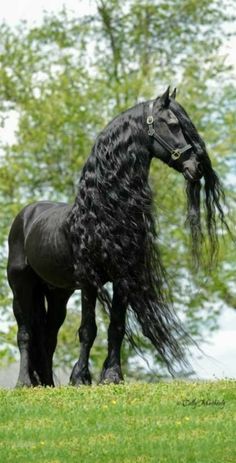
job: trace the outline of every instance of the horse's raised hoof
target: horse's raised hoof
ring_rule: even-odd
[[[120,384],[124,383],[124,380],[121,369],[118,365],[117,367],[109,368],[103,368],[100,379],[99,384]]]
[[[79,369],[78,364],[75,364],[70,377],[70,385],[78,387],[82,385],[91,385],[92,383],[92,381],[90,373],[88,369]]]

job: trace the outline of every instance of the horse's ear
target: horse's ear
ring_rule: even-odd
[[[160,101],[161,105],[163,108],[167,108],[169,105],[170,101],[170,97],[169,93],[170,89],[169,85],[165,92],[164,92],[162,96],[161,94]]]
[[[171,95],[169,96],[173,99],[177,98],[176,97],[176,94],[177,90],[175,87]]]

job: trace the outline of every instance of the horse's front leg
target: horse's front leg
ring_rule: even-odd
[[[75,364],[71,374],[70,381],[71,384],[76,386],[83,385],[91,385],[91,377],[88,364],[90,351],[97,334],[97,328],[95,318],[95,308],[96,304],[97,290],[91,286],[82,289],[82,312],[81,325],[79,329],[80,349],[80,354],[78,362]]]
[[[104,363],[103,368],[101,375],[101,383],[115,383],[117,384],[123,381],[123,376],[121,368],[121,347],[125,332],[126,303],[124,301],[118,285],[114,284],[113,287],[113,295],[112,306],[110,312],[110,324],[108,330],[108,355]]]

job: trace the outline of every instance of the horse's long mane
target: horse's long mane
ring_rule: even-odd
[[[79,267],[75,268],[78,281],[89,281],[99,287],[107,280],[113,281],[125,277],[134,264],[136,251],[140,252],[140,246],[147,233],[146,217],[151,215],[152,194],[147,181],[149,157],[141,141],[143,128],[142,105],[139,105],[114,119],[100,134],[84,167],[80,179],[77,197],[68,220],[70,228],[74,258]]]
[[[205,236],[201,221],[201,181],[191,182],[187,182],[186,192],[188,205],[187,220],[191,232],[192,246],[192,253],[197,266],[201,258],[202,250],[202,246],[205,240],[206,247],[204,249],[209,252],[208,261],[211,265],[216,262],[218,250],[218,236],[217,217],[219,218],[219,222],[230,232],[229,228],[227,224],[222,206],[225,200],[223,187],[216,173],[212,167],[211,161],[207,152],[205,144],[183,107],[178,103],[172,99],[170,104],[170,108],[174,113],[178,119],[185,137],[193,147],[198,156],[203,173],[204,181],[204,211],[205,215],[207,236]]]
[[[108,299],[103,287],[105,281],[119,282],[124,301],[132,309],[141,325],[144,334],[150,339],[157,350],[161,359],[165,361],[171,372],[174,360],[181,360],[185,358],[183,339],[188,339],[176,315],[170,302],[167,282],[158,247],[153,208],[153,198],[148,182],[150,159],[148,148],[149,140],[145,123],[147,115],[147,103],[142,103],[116,117],[100,134],[82,171],[77,196],[68,219],[74,262],[74,272],[79,285],[88,282],[98,287],[100,300]],[[207,213],[207,226],[213,254],[217,245],[216,221],[215,216],[217,208],[224,223],[224,216],[220,201],[223,193],[218,178],[213,169],[204,143],[182,107],[172,99],[170,107],[178,118],[187,140],[192,144],[202,163],[205,182],[205,201]],[[200,181],[187,185],[188,216],[196,257],[199,256],[202,237],[200,218]]]
[[[90,155],[83,169],[79,184],[78,194],[67,223],[70,229],[76,279],[81,283],[88,281],[99,289],[100,300],[107,300],[107,295],[102,288],[104,281],[114,281],[119,282],[124,302],[131,307],[142,327],[143,332],[152,341],[160,356],[168,364],[170,371],[173,364],[173,358],[180,361],[185,355],[179,344],[179,339],[183,334],[183,330],[166,296],[167,292],[166,278],[157,244],[157,239],[153,209],[153,197],[148,181],[150,158],[147,148],[149,141],[145,128],[145,104],[140,104],[114,119],[98,137]]]

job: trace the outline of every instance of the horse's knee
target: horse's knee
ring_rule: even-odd
[[[30,339],[31,341],[31,336],[29,332],[24,326],[24,328],[20,327],[17,334],[17,342],[20,350],[21,349],[27,348],[29,347]]]
[[[28,342],[30,339],[30,333],[24,328],[25,329],[21,329],[23,328],[19,329],[17,336],[17,339],[22,342]]]

